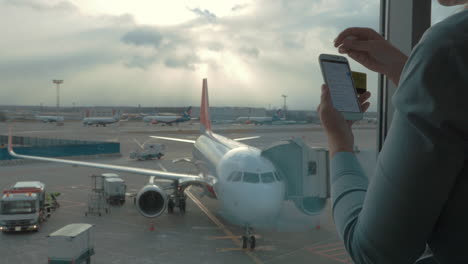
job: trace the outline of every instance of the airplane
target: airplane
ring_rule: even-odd
[[[256,248],[256,239],[252,228],[262,227],[273,219],[278,219],[286,194],[287,179],[277,169],[271,160],[262,154],[260,149],[241,143],[240,141],[260,138],[256,136],[232,139],[216,134],[212,130],[209,107],[207,79],[203,79],[200,121],[200,129],[201,135],[195,140],[155,136],[150,136],[153,138],[193,144],[193,160],[183,158],[178,161],[189,161],[198,168],[199,174],[189,174],[175,173],[159,170],[114,165],[19,154],[15,153],[12,147],[12,137],[10,131],[8,150],[11,156],[18,158],[61,163],[66,164],[111,170],[150,176],[149,181],[136,195],[135,203],[140,214],[149,218],[159,217],[167,207],[168,213],[173,213],[174,207],[178,207],[181,213],[185,212],[186,200],[185,189],[191,186],[201,187],[208,197],[218,199],[223,213],[222,217],[226,220],[244,227],[244,235],[242,235],[242,248]],[[168,180],[172,181],[172,186],[163,189],[154,183],[156,179]],[[168,196],[166,190],[173,190]]]
[[[111,117],[89,117],[89,110],[86,114],[86,116],[82,121],[84,126],[90,126],[95,125],[97,128],[100,124],[101,125],[104,127],[106,127],[106,125],[115,123],[120,121],[120,114],[113,110],[113,116]]]
[[[243,123],[250,124],[252,123],[256,125],[271,124],[276,121],[281,121],[280,114],[281,116],[282,110],[280,109],[276,111],[276,113],[271,117],[265,117],[267,116],[261,117],[250,116],[248,117],[239,117],[235,120],[238,122]]]
[[[189,121],[191,120],[191,111],[192,107],[190,106],[179,116],[159,115],[145,116],[143,119],[144,122],[149,123],[156,124],[160,123],[162,124],[171,125],[174,123],[178,124],[179,123]]]
[[[64,122],[64,117],[62,116],[46,116],[36,115],[36,119],[41,121],[45,123],[60,122]]]

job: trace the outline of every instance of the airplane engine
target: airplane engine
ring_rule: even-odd
[[[167,203],[167,194],[156,185],[149,184],[142,188],[138,193],[136,199],[136,205],[141,214],[146,217],[151,218],[157,217],[161,215],[165,211]]]
[[[326,198],[315,197],[309,196],[310,197],[305,197],[293,200],[296,206],[299,210],[305,214],[310,215],[316,215],[322,212],[326,204]]]

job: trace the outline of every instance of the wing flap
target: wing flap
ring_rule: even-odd
[[[238,138],[234,139],[234,141],[241,141],[253,139],[260,138],[260,136],[254,136],[250,137]]]
[[[191,143],[193,144],[197,141],[193,140],[184,139],[176,138],[165,137],[155,136],[150,136],[151,138],[162,139],[172,141],[182,142],[187,143]]]

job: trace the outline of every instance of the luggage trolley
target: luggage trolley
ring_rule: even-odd
[[[103,212],[108,213],[110,213],[110,208],[106,202],[106,199],[103,186],[103,181],[105,176],[101,175],[94,175],[94,174],[90,176],[92,178],[93,184],[93,188],[88,196],[88,208],[86,212],[85,211],[85,216],[90,215],[97,215],[101,216]]]

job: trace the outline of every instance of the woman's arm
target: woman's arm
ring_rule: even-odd
[[[352,153],[339,152],[332,158],[332,190],[333,212],[338,231],[344,241],[349,253],[356,263],[413,263],[423,252],[445,203],[448,199],[457,176],[463,167],[464,153],[464,136],[468,135],[468,89],[468,54],[464,45],[448,41],[439,34],[429,37],[416,48],[405,67],[398,91],[394,98],[395,111],[393,121],[383,148],[378,159],[375,173],[367,189],[367,179]]]

